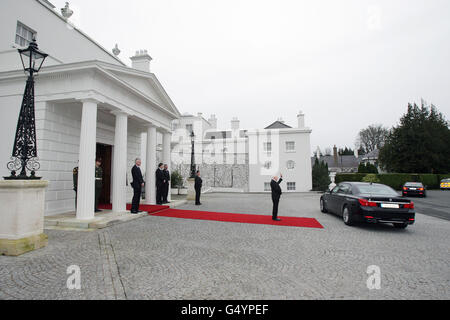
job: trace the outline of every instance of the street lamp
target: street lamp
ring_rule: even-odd
[[[190,135],[191,141],[191,163],[190,174],[190,178],[195,178],[195,174],[196,169],[195,164],[194,150],[194,146],[195,136],[193,131],[192,130]]]
[[[7,180],[27,180],[31,179],[35,180],[41,178],[35,176],[35,171],[39,169],[40,165],[37,159],[36,132],[35,121],[34,94],[34,74],[39,72],[47,56],[47,54],[39,50],[35,38],[26,49],[18,49],[24,70],[28,76],[22,102],[21,108],[17,125],[11,160],[6,166],[11,172],[11,176],[3,178]],[[30,170],[30,176],[27,176],[26,169]],[[16,175],[17,170],[20,170],[20,174]]]

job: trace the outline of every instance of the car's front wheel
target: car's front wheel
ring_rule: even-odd
[[[352,226],[354,223],[354,219],[352,214],[346,205],[343,209],[342,216],[343,216],[343,220],[346,225]]]
[[[320,200],[320,208],[322,213],[326,213],[328,212],[326,208],[326,207],[325,203],[322,197]]]
[[[394,223],[393,226],[398,229],[405,229],[408,225],[409,224],[403,223]]]

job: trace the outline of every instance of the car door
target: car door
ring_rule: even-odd
[[[327,196],[326,199],[326,207],[328,211],[335,213],[336,211],[336,205],[337,197],[337,193],[339,189],[339,185],[337,186],[335,186]]]
[[[335,205],[335,212],[340,215],[342,214],[342,207],[346,200],[347,195],[349,192],[351,188],[350,185],[343,183],[344,184],[340,184],[336,194]]]

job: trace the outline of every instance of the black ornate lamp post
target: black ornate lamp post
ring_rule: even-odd
[[[37,159],[36,132],[35,121],[34,94],[34,74],[39,72],[45,59],[48,55],[39,50],[35,38],[26,49],[17,49],[20,54],[24,70],[28,76],[16,130],[16,132],[11,159],[7,166],[11,172],[11,176],[4,178],[8,180],[16,179],[18,180],[41,179],[35,176],[35,171],[39,169],[40,165]],[[30,176],[27,176],[26,169],[30,170]],[[20,170],[19,176],[15,173]]]
[[[191,153],[191,163],[190,174],[190,178],[195,178],[196,170],[195,162],[194,151],[194,146],[195,136],[193,131],[192,131],[190,136],[191,140],[191,146],[192,144]]]

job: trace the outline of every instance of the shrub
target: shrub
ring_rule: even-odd
[[[367,174],[362,180],[362,182],[366,182],[379,183],[380,181],[376,174]]]
[[[179,172],[176,170],[172,172],[171,177],[171,187],[173,188],[182,187],[183,183],[183,179]]]
[[[339,184],[341,182],[360,182],[366,175],[366,173],[339,173],[341,174],[336,174],[335,181],[336,184]]]

